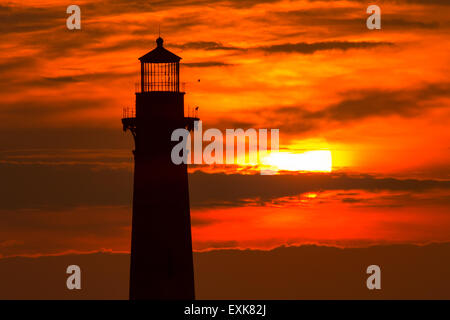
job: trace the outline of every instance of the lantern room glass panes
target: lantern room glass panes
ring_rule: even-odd
[[[179,92],[179,62],[161,63],[156,63],[142,62],[141,65],[141,92],[163,91],[174,92]]]

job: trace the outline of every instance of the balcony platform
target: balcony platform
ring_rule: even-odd
[[[123,117],[122,120],[123,127],[123,131],[130,130],[133,134],[134,135],[136,128],[136,117]],[[197,117],[184,117],[184,120],[182,125],[185,128],[189,131],[193,130],[195,121],[201,120]]]

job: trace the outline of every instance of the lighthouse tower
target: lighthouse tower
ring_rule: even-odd
[[[175,165],[171,159],[171,150],[176,142],[171,142],[171,133],[178,128],[192,128],[195,117],[184,117],[184,92],[180,92],[180,58],[163,47],[163,40],[160,36],[156,41],[157,47],[140,58],[141,68],[141,82],[136,94],[136,111],[124,113],[122,121],[124,131],[130,130],[135,140],[134,160],[135,158],[130,277],[130,299],[161,299],[165,300],[178,299],[194,299],[194,283],[187,164]]]

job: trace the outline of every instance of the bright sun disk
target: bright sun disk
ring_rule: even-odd
[[[301,171],[332,172],[332,158],[331,151],[327,150],[318,150],[316,151],[309,151],[302,153],[278,152],[270,154],[262,160],[262,164],[276,170]]]

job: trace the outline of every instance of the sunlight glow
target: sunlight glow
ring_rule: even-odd
[[[302,153],[279,152],[275,153],[271,153],[266,157],[262,161],[263,166],[267,166],[274,170],[303,171],[328,172],[332,172],[332,156],[330,150],[320,150],[316,151],[309,151]]]

